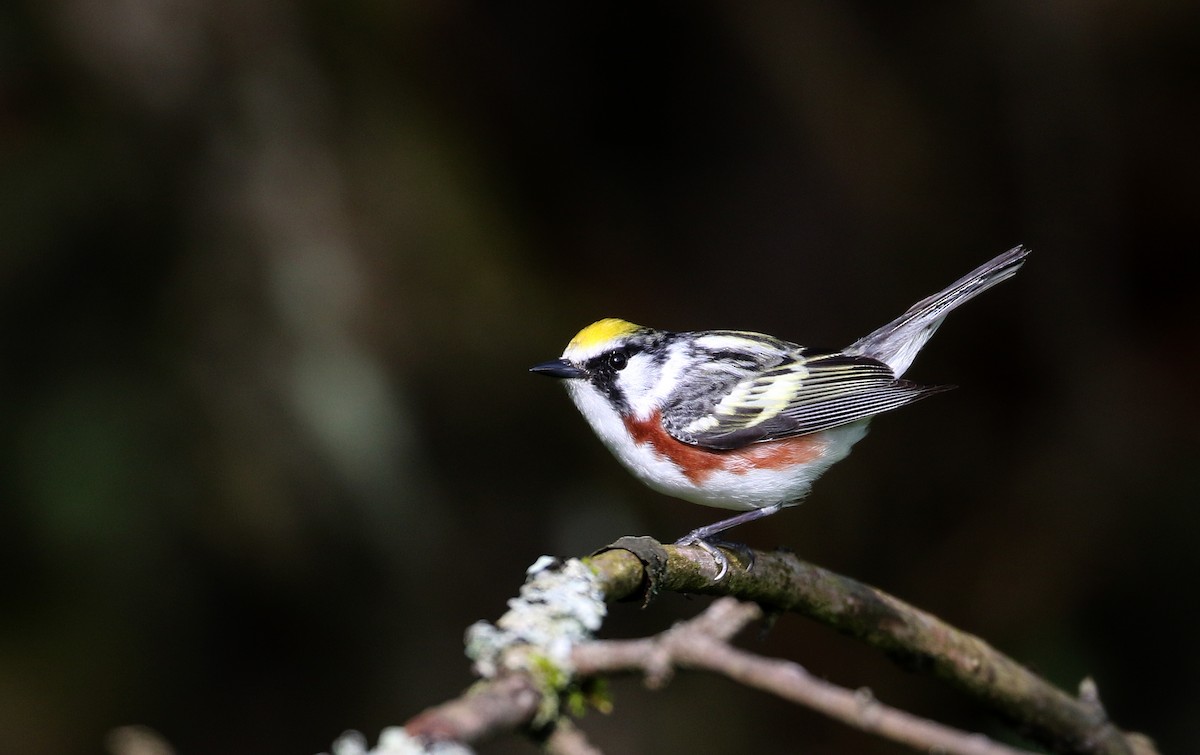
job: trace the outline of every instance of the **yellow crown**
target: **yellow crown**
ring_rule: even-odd
[[[569,343],[568,349],[588,349],[611,341],[619,337],[633,333],[640,329],[638,325],[616,318],[607,318],[598,321],[582,329]]]

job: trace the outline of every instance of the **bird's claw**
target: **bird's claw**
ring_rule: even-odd
[[[718,569],[713,581],[721,581],[729,571],[729,558],[720,548],[724,548],[736,552],[739,557],[746,562],[747,570],[751,569],[755,562],[753,551],[748,547],[742,544],[729,542],[712,538],[706,538],[695,533],[690,534],[676,541],[675,545],[694,546],[699,547],[713,559]]]

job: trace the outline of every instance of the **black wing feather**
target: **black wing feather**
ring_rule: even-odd
[[[798,348],[769,369],[725,374],[725,380],[715,385],[709,375],[702,384],[681,384],[675,401],[663,408],[663,424],[668,433],[683,442],[716,450],[731,450],[753,443],[804,435],[843,425],[903,406],[949,388],[945,386],[922,386],[895,378],[889,366],[869,357],[834,352],[806,353]]]

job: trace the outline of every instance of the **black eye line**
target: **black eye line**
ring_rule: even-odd
[[[606,373],[612,375],[624,369],[628,364],[629,359],[637,350],[631,347],[627,346],[606,352],[595,357],[588,362],[588,368],[594,372],[601,374]]]

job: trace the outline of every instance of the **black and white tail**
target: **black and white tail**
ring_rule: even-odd
[[[844,349],[846,354],[867,356],[882,361],[891,368],[896,377],[901,376],[910,366],[917,354],[949,313],[955,308],[995,285],[1015,275],[1031,251],[1026,247],[1017,246],[989,261],[943,290],[913,305],[903,315]]]

